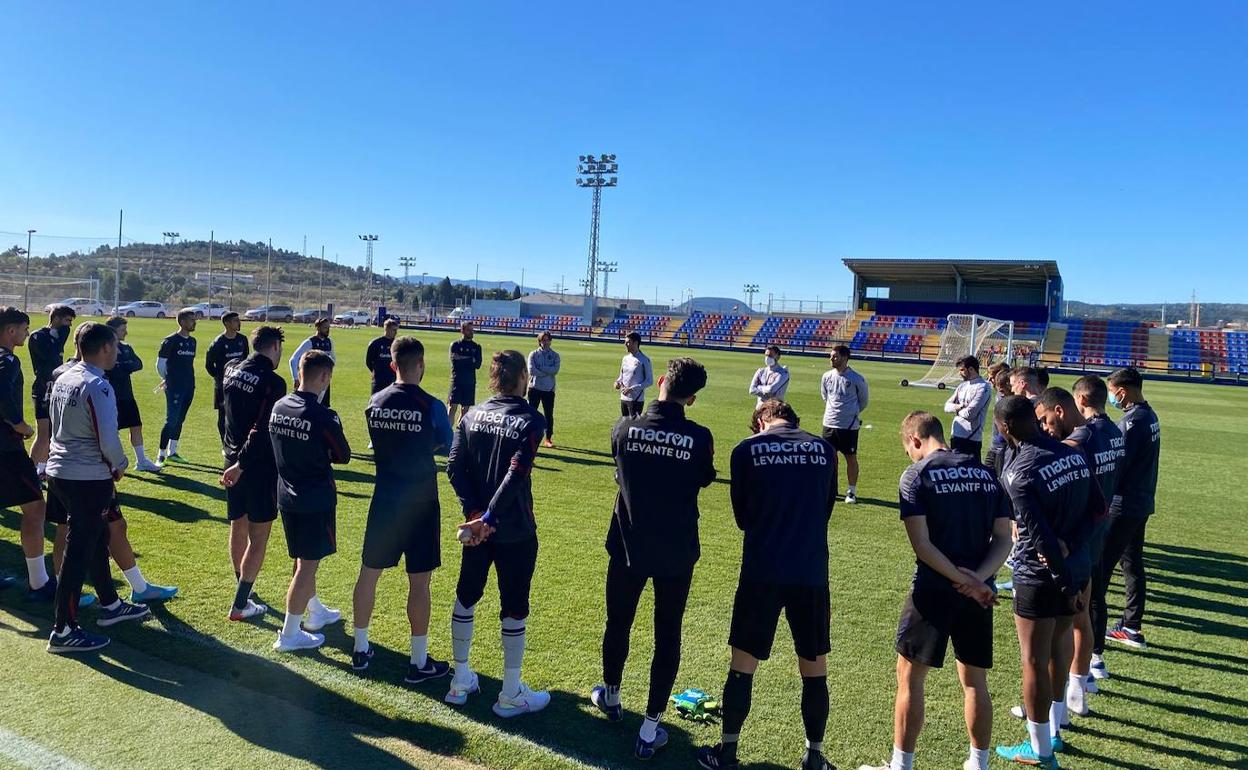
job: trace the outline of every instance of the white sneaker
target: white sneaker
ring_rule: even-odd
[[[479,692],[479,676],[474,672],[470,672],[468,682],[461,681],[457,673],[453,679],[444,700],[446,702],[453,705],[464,705],[467,701],[469,695]]]
[[[1074,682],[1069,682],[1066,689],[1065,700],[1068,713],[1080,716],[1087,716],[1089,712],[1086,699],[1086,694],[1083,688]]]
[[[307,631],[316,632],[321,630],[326,626],[338,622],[341,618],[341,611],[325,607],[315,609],[308,608],[301,626]]]
[[[368,444],[367,449],[371,450],[374,448],[373,443],[371,440]]]
[[[135,468],[136,471],[157,473],[163,469],[160,466],[145,457],[136,463]]]
[[[1110,674],[1102,656],[1094,654],[1091,661],[1090,672],[1092,679],[1097,680],[1110,679]]]
[[[546,691],[534,691],[521,683],[518,693],[511,697],[504,696],[501,692],[492,708],[495,714],[504,718],[511,718],[522,714],[538,712],[545,708],[550,703],[550,694]]]
[[[1094,677],[1089,677],[1085,691],[1088,694],[1097,694],[1100,692],[1099,687]]]
[[[324,641],[324,635],[300,630],[293,635],[287,636],[279,633],[277,640],[273,643],[273,650],[281,652],[289,652],[306,649],[313,649],[322,645]]]
[[[856,504],[857,502],[856,494],[853,492],[847,492],[844,497],[844,504]]]
[[[246,606],[240,610],[232,606],[227,618],[231,621],[241,621],[262,615],[268,611],[268,607],[261,603],[248,599]]]
[[[890,770],[891,766],[890,762],[880,766],[860,765],[859,770]]]
[[[1025,720],[1027,717],[1025,709],[1022,705],[1012,706],[1009,712],[1011,716],[1017,719]]]
[[[981,770],[980,764],[973,759],[969,758],[965,760],[962,766],[962,770]],[[986,765],[983,767],[987,767]]]

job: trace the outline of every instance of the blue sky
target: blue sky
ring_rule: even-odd
[[[620,263],[610,287],[666,302],[688,287],[700,295],[740,296],[745,281],[787,298],[845,298],[852,284],[841,257],[1053,258],[1060,262],[1070,299],[1094,301],[1183,301],[1193,289],[1206,301],[1248,301],[1248,6],[1241,3],[521,3],[517,2],[64,4],[6,3],[7,44],[0,51],[0,231],[110,237],[124,207],[127,238],[156,241],[167,228],[191,237],[243,238],[336,253],[348,264],[364,261],[357,233],[378,233],[377,270],[414,255],[418,272],[517,280],[548,287],[584,277],[590,195],[573,184],[578,154],[613,151],[620,158],[620,185],[603,196],[602,257]],[[63,249],[69,241],[36,240],[35,253]]]

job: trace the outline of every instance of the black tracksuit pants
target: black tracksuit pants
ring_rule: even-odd
[[[1125,627],[1141,631],[1145,608],[1146,578],[1144,569],[1143,554],[1147,517],[1114,516],[1106,536],[1102,557],[1100,581],[1094,579],[1091,612],[1094,634],[1094,651],[1098,654],[1103,652],[1108,623],[1106,600],[1107,589],[1116,568],[1121,563],[1123,572],[1125,596],[1122,623]]]
[[[67,626],[78,626],[78,604],[85,578],[89,574],[101,606],[111,605],[119,598],[112,582],[108,553],[109,532],[106,518],[114,498],[115,488],[112,480],[88,481],[63,480],[54,477],[49,479],[49,494],[56,497],[67,513],[68,528],[65,553],[56,589],[54,630],[61,631]]]
[[[550,391],[531,389],[528,392],[528,402],[532,408],[537,409],[540,405],[545,417],[546,423],[545,436],[548,440],[553,438],[555,391],[551,390]]]

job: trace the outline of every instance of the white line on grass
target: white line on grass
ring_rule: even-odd
[[[37,770],[91,770],[90,766],[78,762],[56,753],[37,742],[0,727],[0,756],[13,760],[20,766]]]

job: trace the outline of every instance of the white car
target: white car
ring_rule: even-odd
[[[102,316],[106,314],[107,310],[106,306],[100,301],[88,298],[68,298],[59,302],[52,303],[45,306],[45,312],[50,313],[55,306],[67,306],[73,309],[77,316]]]
[[[366,311],[358,310],[356,311],[349,311],[335,315],[333,320],[335,323],[351,325],[368,325],[373,317]]]
[[[169,315],[169,311],[163,303],[152,301],[137,301],[120,305],[117,309],[117,315],[126,317],[165,318]]]
[[[179,312],[192,311],[195,313],[197,319],[219,319],[226,313],[230,311],[229,307],[221,303],[214,303],[202,302],[181,309]]]

